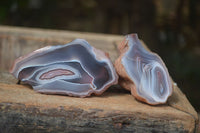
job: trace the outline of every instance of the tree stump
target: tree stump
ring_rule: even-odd
[[[64,44],[76,38],[82,38],[87,40],[92,45],[109,53],[113,62],[117,58],[118,54],[116,47],[117,45],[123,38],[122,36],[88,33],[67,31],[47,30],[28,28],[11,27],[5,26],[0,26],[0,96],[0,132],[63,132],[85,132],[89,133],[98,132],[161,132],[193,132],[197,131],[198,119],[198,115],[185,96],[174,82],[173,86],[174,90],[173,94],[165,105],[151,106],[138,101],[127,91],[117,85],[110,88],[100,96],[93,96],[85,98],[79,98],[57,95],[47,95],[34,92],[30,86],[21,84],[22,85],[16,84],[17,80],[8,73],[9,68],[15,59],[20,56],[47,45],[51,45]]]

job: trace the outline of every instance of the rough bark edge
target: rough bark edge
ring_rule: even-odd
[[[62,105],[58,108],[53,108],[47,109],[42,107],[32,106],[27,106],[23,104],[13,103],[0,103],[0,117],[1,115],[0,123],[0,127],[1,131],[6,132],[27,132],[31,131],[42,132],[85,132],[134,132],[134,131],[141,132],[191,132],[191,130],[185,128],[181,125],[177,124],[183,120],[179,120],[167,117],[163,118],[155,117],[146,118],[145,115],[138,112],[133,114],[129,113],[116,111],[114,112],[104,112],[104,110],[93,109],[89,110],[84,110],[77,108],[70,107],[72,109],[66,110]],[[159,121],[163,120],[163,122]]]

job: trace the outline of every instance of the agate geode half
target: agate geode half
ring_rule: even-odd
[[[161,58],[156,54],[151,52],[144,48],[142,44],[138,38],[137,34],[129,34],[131,35],[127,35],[118,48],[121,54],[119,58],[115,61],[115,66],[116,70],[120,77],[119,84],[126,89],[131,91],[131,93],[135,98],[139,100],[153,105],[158,104],[165,103],[170,95],[172,94],[172,82],[167,69]]]
[[[117,84],[118,78],[112,63],[106,53],[102,52],[102,51],[90,46],[88,42],[82,39],[77,39],[67,44],[55,46],[48,46],[37,50],[25,56],[23,56],[17,59],[16,60],[10,72],[17,78],[22,81],[31,85],[35,91],[42,93],[51,94],[59,94],[73,96],[83,97],[88,96],[93,93],[99,95],[105,91],[108,87],[114,84]]]

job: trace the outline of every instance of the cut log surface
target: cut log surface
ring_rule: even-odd
[[[45,30],[37,29],[0,26],[0,108],[0,132],[70,132],[85,132],[89,133],[98,132],[100,133],[105,132],[162,132],[193,132],[197,131],[198,115],[185,96],[177,86],[175,83],[173,86],[174,92],[165,105],[151,106],[138,101],[127,91],[117,86],[113,86],[100,96],[93,96],[85,98],[79,98],[57,95],[48,95],[37,93],[28,85],[18,84],[16,79],[8,73],[9,68],[15,58],[47,45],[51,45],[64,44],[76,38],[84,38],[92,45],[109,53],[113,62],[117,58],[118,54],[116,47],[118,43],[122,40],[122,36],[98,34],[74,32],[68,31]]]

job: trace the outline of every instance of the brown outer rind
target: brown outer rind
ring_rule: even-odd
[[[148,103],[148,101],[147,100],[143,98],[138,95],[137,94],[136,87],[134,83],[128,75],[124,67],[121,62],[122,58],[127,50],[128,50],[128,46],[126,40],[125,42],[125,38],[118,47],[119,50],[121,54],[120,54],[119,58],[117,58],[114,65],[116,70],[116,71],[120,77],[118,82],[120,86],[124,87],[123,88],[128,90],[132,92],[131,93],[136,99],[141,101],[144,102]],[[150,102],[149,104],[151,104]]]
[[[151,105],[154,105],[163,104],[158,102],[157,103],[153,103],[147,102],[149,101],[140,96],[137,92],[136,87],[134,83],[127,73],[122,63],[121,62],[122,59],[124,55],[128,50],[129,49],[128,42],[125,37],[125,39],[118,45],[118,49],[120,53],[120,56],[115,60],[115,64],[114,64],[117,74],[118,72],[119,77],[120,77],[118,82],[120,86],[126,89],[127,90],[131,91],[131,93],[137,100],[147,103]],[[152,51],[149,50],[145,47],[146,50],[150,52]]]

